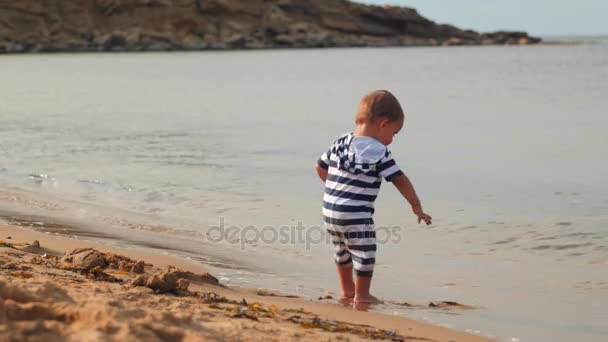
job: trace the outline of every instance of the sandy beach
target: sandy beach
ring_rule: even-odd
[[[86,242],[34,231],[19,227],[0,225],[0,338],[6,341],[122,340],[169,341],[222,340],[364,340],[372,339],[402,341],[488,341],[480,337],[406,319],[376,313],[359,311],[335,303],[301,298],[254,289],[230,288],[222,285],[201,266],[188,260],[131,249],[116,249],[92,242]]]

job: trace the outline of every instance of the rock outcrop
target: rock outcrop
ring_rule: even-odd
[[[483,34],[468,30],[462,30],[450,25],[440,25],[419,15],[414,8],[363,5],[344,0],[78,0],[56,1],[28,0],[0,0],[0,52],[119,51],[148,51],[226,49],[386,46],[516,44],[532,44],[540,42],[539,38],[530,37],[525,32],[499,32]]]
[[[61,259],[61,262],[67,264],[74,267],[86,269],[98,267],[106,267],[107,265],[106,261],[103,256],[100,252],[94,249],[90,248],[78,248],[66,253]]]
[[[218,279],[208,273],[201,274],[197,274],[187,271],[183,271],[170,267],[168,269],[149,275],[140,275],[134,278],[128,285],[132,287],[142,286],[147,287],[159,293],[163,293],[172,292],[176,293],[183,292],[187,292],[191,281],[199,284],[204,283],[220,286]]]

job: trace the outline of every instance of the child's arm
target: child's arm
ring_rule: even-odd
[[[315,167],[315,169],[319,177],[325,184],[326,180],[328,174],[328,170],[322,167],[318,164],[316,164]]]
[[[429,226],[432,222],[432,217],[423,212],[422,206],[413,186],[408,177],[402,174],[393,178],[391,181],[394,185],[399,191],[402,195],[410,204],[414,213],[418,218],[418,223],[423,221]]]

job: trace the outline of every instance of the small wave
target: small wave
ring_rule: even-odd
[[[480,228],[476,225],[469,225],[467,226],[461,227],[460,230],[464,230],[475,229]]]
[[[596,236],[596,234],[587,232],[576,232],[574,233],[570,233],[562,235],[560,236],[565,237],[591,237]]]
[[[48,175],[49,174],[28,174],[29,178],[33,180],[38,183],[38,182],[42,182],[46,180],[54,180],[54,178],[53,177]]]
[[[587,232],[576,232],[572,233],[560,234],[556,235],[540,237],[534,240],[541,241],[552,240],[556,240],[564,238],[580,238],[578,239],[587,238],[596,238],[597,236],[596,234]]]
[[[77,182],[84,186],[93,188],[96,187],[100,187],[112,191],[121,191],[132,192],[136,190],[132,186],[123,184],[110,183],[102,180],[92,179],[79,179]]]
[[[578,248],[584,247],[588,247],[593,245],[593,243],[580,243],[582,244],[577,244],[547,245],[541,245],[534,247],[530,248],[533,250],[562,250]]]
[[[106,234],[105,233],[82,229],[78,226],[67,222],[54,221],[49,218],[34,216],[29,216],[14,214],[0,214],[0,217],[10,224],[18,226],[32,228],[39,231],[64,235],[67,236],[76,236],[94,238],[107,238],[111,236]]]
[[[100,180],[93,180],[81,179],[83,180],[78,180],[78,182],[86,184],[104,185],[106,184],[106,183]]]
[[[127,185],[121,184],[120,187],[124,190],[128,192],[132,192],[135,191],[134,187]]]
[[[506,244],[514,242],[520,239],[517,237],[513,237],[503,240],[497,241],[493,244],[498,244],[496,245],[502,244]]]
[[[128,135],[110,136],[102,137],[95,139],[100,142],[105,142],[109,141],[113,142],[120,141],[124,141],[128,142],[133,141],[138,141],[146,139],[160,139],[181,138],[190,136],[189,132],[151,132],[147,133],[133,134]]]
[[[0,193],[0,201],[6,201],[10,203],[16,203],[28,208],[34,208],[52,211],[60,211],[65,210],[65,207],[57,203],[40,200],[26,197],[16,193]]]
[[[265,149],[267,150],[259,149],[261,150],[257,150],[248,152],[250,155],[271,156],[281,156],[281,155],[285,156],[289,156],[293,154],[293,152],[288,150],[272,149]]]
[[[177,160],[190,159],[202,159],[204,155],[200,154],[185,154],[181,153],[183,154],[168,154],[156,156],[154,157],[161,160],[172,160],[179,159]]]
[[[503,225],[506,223],[502,221],[491,220],[487,222],[488,224],[495,225]]]
[[[547,237],[543,237],[535,239],[538,241],[553,240],[559,239],[558,238],[558,236],[551,236]]]
[[[226,165],[222,165],[217,163],[202,162],[190,161],[158,161],[159,164],[164,165],[176,166],[201,167],[205,168],[222,169],[226,169],[227,167]]]

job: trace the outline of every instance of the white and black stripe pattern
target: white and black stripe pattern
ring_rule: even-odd
[[[332,144],[329,150],[320,157],[317,164],[328,171],[323,200],[323,216],[328,233],[332,235],[335,248],[335,260],[337,264],[344,265],[354,264],[355,273],[359,276],[372,276],[375,262],[376,244],[373,216],[374,206],[381,184],[382,178],[390,181],[403,173],[394,161],[388,148],[376,140],[370,137],[355,137],[350,133],[342,136]]]

